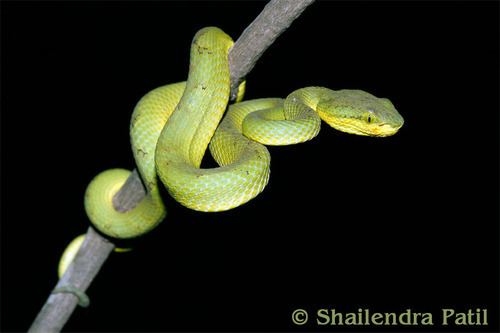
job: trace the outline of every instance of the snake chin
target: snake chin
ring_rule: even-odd
[[[367,124],[364,120],[356,119],[329,117],[323,117],[323,120],[329,124],[332,127],[340,131],[350,134],[358,135],[362,136],[381,137],[386,137],[391,136],[397,133],[403,124],[395,126],[385,123],[375,123]]]
[[[373,126],[370,126],[368,130],[366,135],[376,137],[386,137],[391,136],[397,133],[402,126],[402,124],[398,126],[395,127],[389,124],[383,123],[379,123],[381,124],[373,124]]]

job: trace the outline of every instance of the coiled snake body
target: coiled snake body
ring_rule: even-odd
[[[115,238],[129,238],[141,235],[151,230],[165,217],[166,211],[160,196],[157,175],[165,185],[170,195],[183,205],[194,210],[210,212],[227,210],[239,206],[255,197],[264,189],[269,177],[270,155],[264,145],[284,145],[308,141],[319,133],[321,119],[336,129],[353,134],[375,136],[387,136],[396,133],[403,124],[403,120],[390,101],[359,90],[344,90],[336,91],[319,87],[302,88],[289,95],[286,100],[275,98],[259,99],[237,103],[230,106],[224,119],[220,122],[228,104],[230,87],[228,52],[233,43],[230,37],[217,28],[210,27],[199,30],[192,42],[189,73],[187,82],[172,84],[155,89],[145,95],[138,103],[132,116],[130,132],[133,151],[137,166],[147,190],[147,196],[133,209],[124,213],[117,212],[112,205],[112,198],[124,183],[131,172],[120,169],[108,170],[96,176],[88,186],[85,197],[85,207],[90,220],[102,232]],[[211,169],[201,169],[200,164],[209,143],[211,152],[220,167]]]

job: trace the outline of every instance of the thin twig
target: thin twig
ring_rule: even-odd
[[[285,31],[290,25],[314,0],[271,0],[259,15],[247,28],[236,42],[230,51],[229,56],[231,79],[231,95],[234,99],[238,85],[250,71],[263,53],[281,33]],[[64,275],[54,289],[66,286],[74,286],[82,291],[86,290],[115,246],[112,242],[97,233],[93,228],[89,227],[84,243]],[[59,332],[70,317],[78,303],[77,297],[70,293],[51,294],[30,327],[29,332]],[[117,211],[124,212],[133,208],[143,199],[146,193],[138,174],[135,170],[113,199],[113,205]]]

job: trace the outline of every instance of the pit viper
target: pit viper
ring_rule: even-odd
[[[161,199],[158,178],[165,186],[169,194],[182,205],[198,211],[209,212],[229,210],[247,202],[262,192],[268,181],[270,173],[270,155],[265,145],[285,145],[303,142],[315,137],[319,132],[321,119],[337,130],[359,135],[384,137],[395,134],[403,124],[403,118],[387,98],[379,98],[360,90],[333,90],[321,87],[309,87],[296,90],[285,99],[277,98],[266,98],[240,102],[231,105],[222,121],[229,101],[230,89],[230,78],[228,53],[233,44],[232,39],[218,28],[208,27],[197,32],[191,44],[189,72],[187,81],[164,86],[154,89],[141,98],[133,112],[130,126],[131,144],[136,163],[147,192],[146,197],[132,210],[122,213],[114,209],[112,199],[130,175],[129,170],[115,169],[102,172],[94,178],[88,186],[85,195],[85,207],[88,217],[98,230],[109,236],[117,238],[133,238],[144,234],[151,230],[165,218],[166,210]],[[221,166],[215,168],[199,168],[208,146],[216,162]]]

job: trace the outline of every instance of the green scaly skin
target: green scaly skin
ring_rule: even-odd
[[[131,140],[134,156],[142,178],[147,188],[147,196],[131,211],[120,213],[113,209],[112,199],[128,177],[129,171],[118,169],[108,170],[98,175],[88,186],[85,197],[85,206],[88,216],[97,229],[111,237],[122,238],[137,237],[153,229],[165,217],[166,211],[160,197],[157,180],[157,174],[172,197],[186,207],[200,211],[223,211],[242,205],[262,192],[269,179],[270,154],[263,144],[282,145],[308,141],[319,133],[321,118],[334,128],[349,133],[372,136],[387,136],[395,134],[403,124],[403,120],[390,101],[359,90],[344,90],[336,91],[319,87],[302,88],[289,95],[286,100],[274,98],[261,99],[236,103],[230,107],[225,118],[221,121],[229,99],[229,76],[228,51],[233,44],[232,39],[219,29],[210,27],[200,30],[193,39],[191,51],[190,67],[187,81],[158,88],[148,93],[140,100],[133,113],[131,125]],[[211,152],[220,167],[211,169],[201,169],[200,164],[209,143]]]

